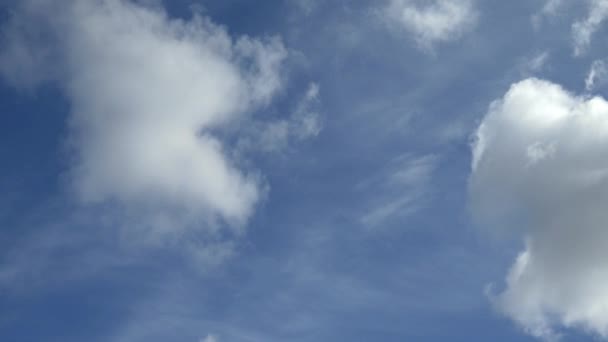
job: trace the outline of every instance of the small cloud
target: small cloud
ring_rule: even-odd
[[[588,6],[587,15],[583,18],[574,22],[571,27],[573,51],[574,56],[581,56],[587,53],[591,43],[593,35],[599,30],[608,17],[608,1],[604,0],[588,0],[584,1]],[[535,28],[539,29],[544,18],[552,18],[557,16],[564,11],[567,6],[572,6],[580,2],[570,2],[562,0],[546,0],[544,5],[539,12],[532,16],[532,22]]]
[[[560,7],[564,4],[564,0],[547,0],[541,11],[543,14],[548,15],[555,15]]]
[[[608,1],[602,0],[592,0],[589,9],[587,17],[583,20],[575,22],[572,26],[572,31],[574,47],[574,55],[577,56],[583,55],[589,48],[593,34],[597,31],[608,17]]]
[[[320,89],[318,83],[311,83],[303,99],[299,103],[293,116],[291,121],[290,128],[296,138],[300,140],[316,137],[322,131],[322,126],[320,116],[318,109],[320,103],[319,94]]]
[[[220,340],[214,335],[209,334],[204,338],[199,341],[200,342],[220,342]]]
[[[314,12],[318,5],[318,0],[293,0],[293,3],[306,17]]]
[[[587,76],[585,80],[585,89],[588,91],[592,91],[595,87],[606,82],[608,74],[608,67],[607,63],[603,60],[595,60],[591,65],[590,69]]]
[[[389,4],[382,10],[382,17],[390,26],[403,29],[413,36],[416,42],[425,50],[430,50],[436,44],[456,40],[460,38],[466,33],[472,30],[477,23],[478,13],[473,0],[434,0],[420,5],[410,0],[391,0]]]
[[[545,4],[540,11],[532,16],[532,23],[535,29],[539,29],[543,19],[556,16],[558,13],[559,9],[561,9],[565,1],[561,0],[546,0]]]

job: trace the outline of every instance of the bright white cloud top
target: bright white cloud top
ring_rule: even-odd
[[[560,327],[577,327],[608,338],[608,248],[607,212],[608,194],[608,104],[603,98],[577,96],[550,82],[537,79],[528,79],[513,85],[503,98],[495,101],[477,131],[473,151],[474,157],[472,174],[470,180],[470,194],[473,211],[483,226],[507,232],[522,233],[526,238],[526,246],[515,262],[507,278],[505,290],[494,298],[497,307],[533,335],[546,338],[558,335]]]
[[[71,102],[70,147],[76,152],[70,175],[80,198],[85,202],[117,201],[131,210],[154,212],[157,229],[175,229],[175,225],[162,225],[178,218],[186,223],[211,223],[219,219],[237,227],[246,222],[263,191],[256,176],[240,168],[214,133],[250,112],[267,104],[281,87],[281,65],[287,53],[279,39],[231,38],[223,28],[198,15],[188,21],[169,18],[162,9],[121,0],[67,1],[58,5],[55,1],[25,1],[14,17],[7,32],[11,44],[1,55],[4,75],[18,85],[28,87],[50,80],[61,85]],[[48,39],[43,42],[36,39],[42,31]]]
[[[420,46],[427,49],[438,43],[459,39],[465,33],[469,31],[476,25],[478,14],[475,8],[473,0],[435,0],[421,5],[411,0],[391,0],[389,5],[385,9],[384,14],[388,22],[399,27],[404,29],[411,34]]]

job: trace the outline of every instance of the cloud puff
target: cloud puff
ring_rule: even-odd
[[[460,38],[463,34],[469,31],[476,25],[478,13],[474,6],[473,0],[436,0],[420,5],[412,0],[391,0],[384,10],[383,15],[387,22],[394,26],[400,27],[410,33],[421,47],[425,49],[429,49],[437,43],[455,40]]]
[[[184,223],[209,226],[219,220],[236,227],[246,222],[263,190],[255,175],[240,168],[237,160],[231,160],[216,132],[269,102],[281,87],[281,65],[286,56],[286,50],[278,38],[256,39],[247,36],[232,40],[224,28],[199,15],[187,20],[169,18],[161,7],[123,0],[67,1],[29,0],[22,3],[5,28],[0,64],[4,77],[19,87],[33,87],[47,81],[59,84],[71,102],[69,147],[74,153],[70,176],[79,199],[85,203],[118,203],[133,211],[154,212],[154,225],[160,230],[174,230],[173,219],[179,217]]]
[[[475,134],[470,192],[471,205],[476,218],[483,226],[503,233],[512,232],[525,236],[526,245],[507,276],[505,289],[494,297],[497,307],[533,335],[548,338],[557,336],[562,328],[579,328],[608,338],[608,289],[605,285],[608,280],[608,231],[605,226],[608,221],[608,159],[608,102],[599,96],[591,98],[573,95],[556,84],[538,79],[528,79],[513,85],[503,98],[495,101]]]

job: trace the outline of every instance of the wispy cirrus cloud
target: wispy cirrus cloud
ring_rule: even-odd
[[[574,54],[577,56],[584,54],[589,48],[593,35],[599,30],[601,26],[608,18],[608,1],[604,0],[592,0],[589,4],[588,14],[584,19],[576,22],[572,25],[572,31],[574,47]]]
[[[589,0],[578,2],[569,2],[561,0],[547,0],[539,13],[532,16],[534,25],[539,26],[543,18],[549,17],[550,18],[563,14],[563,9],[568,8],[565,6],[580,5],[586,5],[586,16],[573,22],[571,26],[571,36],[574,56],[580,56],[585,55],[589,50],[593,37],[602,26],[608,18],[608,1],[604,0]]]
[[[428,203],[432,176],[439,162],[439,157],[435,155],[427,155],[416,157],[409,155],[402,155],[391,161],[384,172],[360,185],[360,188],[365,189],[368,193],[367,197],[371,199],[366,205],[367,209],[363,214],[360,220],[364,225],[372,229],[377,229],[391,219],[402,218],[409,216],[425,207]]]

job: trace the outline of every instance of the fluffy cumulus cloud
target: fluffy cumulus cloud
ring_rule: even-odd
[[[131,211],[153,213],[156,229],[173,229],[172,220],[177,217],[185,223],[211,227],[222,221],[236,228],[246,222],[263,191],[257,176],[241,167],[238,160],[233,160],[217,133],[246,114],[265,107],[281,87],[281,66],[287,52],[279,38],[232,38],[224,29],[199,14],[187,20],[170,18],[157,2],[136,2],[124,0],[70,1],[28,0],[20,4],[5,29],[0,68],[4,77],[18,87],[31,88],[46,82],[58,84],[71,102],[68,145],[74,156],[69,174],[77,196],[84,203],[117,203]]]
[[[550,82],[537,79],[528,79],[513,85],[503,98],[494,102],[477,131],[473,151],[473,168],[470,180],[470,195],[473,212],[481,225],[498,231],[502,234],[514,233],[525,237],[525,247],[516,260],[507,277],[505,289],[492,295],[496,305],[503,313],[511,317],[530,333],[540,337],[551,338],[559,335],[562,328],[576,328],[608,338],[608,234],[606,227],[608,220],[608,159],[608,102],[600,97],[577,96]]]
[[[478,14],[474,4],[473,0],[435,0],[427,2],[419,2],[412,0],[391,0],[383,12],[383,17],[393,26],[404,29],[411,34],[420,46],[426,49],[430,48],[437,43],[459,39],[465,33],[469,31],[476,25]]]

